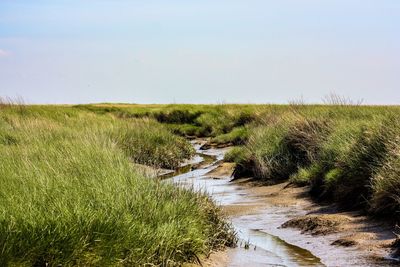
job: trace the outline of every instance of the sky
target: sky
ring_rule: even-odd
[[[334,93],[367,104],[400,104],[400,1],[395,0],[167,0],[130,1],[126,0],[0,0],[0,97],[22,97],[26,103],[83,103],[106,102],[141,103],[286,103],[300,98],[309,103],[319,103],[327,94]]]

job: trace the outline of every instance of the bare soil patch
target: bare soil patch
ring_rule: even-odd
[[[337,214],[325,214],[319,215],[311,214],[292,219],[286,222],[282,226],[283,228],[290,227],[300,229],[304,233],[309,233],[313,235],[324,235],[334,233],[340,231],[344,224],[349,222],[352,220],[349,216]]]
[[[263,205],[259,204],[244,204],[240,205],[237,204],[233,205],[229,205],[223,206],[222,211],[222,213],[226,216],[230,217],[231,216],[238,216],[243,215],[254,214],[258,212],[259,210],[263,208]]]
[[[211,177],[215,179],[225,179],[230,177],[233,175],[234,167],[235,167],[234,163],[221,163],[217,168],[207,173],[207,176]]]

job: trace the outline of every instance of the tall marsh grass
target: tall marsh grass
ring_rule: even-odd
[[[393,215],[400,220],[399,200],[400,192],[398,184],[398,149],[400,108],[396,106],[362,106],[360,101],[355,102],[343,97],[332,94],[324,99],[326,105],[307,105],[302,101],[295,101],[290,105],[117,105],[102,104],[89,107],[98,111],[108,109],[115,114],[115,109],[127,116],[153,118],[162,114],[163,121],[175,133],[186,136],[205,136],[212,137],[211,141],[215,143],[230,143],[239,146],[226,155],[226,160],[236,162],[235,176],[251,176],[270,183],[287,180],[300,185],[310,185],[310,194],[320,200],[337,202],[343,208],[361,208],[377,214]],[[86,107],[77,106],[81,109]]]
[[[243,152],[236,151],[230,155],[237,163],[237,172],[240,176],[245,172],[261,180],[272,182],[287,180],[300,185],[311,184],[311,194],[319,199],[333,201],[346,208],[362,208],[374,213],[390,215],[400,220],[399,207],[400,192],[398,170],[398,141],[400,137],[400,109],[396,107],[369,107],[345,105],[333,106],[305,106],[288,108],[287,112],[281,113],[273,121],[269,118],[251,130],[246,145],[242,147]]]
[[[209,199],[201,194],[178,188],[141,175],[133,168],[132,161],[171,168],[175,167],[185,158],[193,153],[191,146],[179,137],[173,135],[164,127],[148,119],[130,120],[121,120],[108,115],[99,115],[69,107],[24,107],[24,113],[19,113],[14,108],[4,107],[0,112],[0,266],[103,266],[176,265],[197,260],[199,255],[208,253],[212,249],[226,245],[232,245],[234,241],[230,228],[220,217],[217,209]]]
[[[396,137],[388,141],[388,154],[385,160],[383,161],[382,166],[378,171],[374,173],[372,180],[372,187],[371,212],[387,216],[393,216],[398,219],[400,218],[400,169],[400,137],[398,134]]]

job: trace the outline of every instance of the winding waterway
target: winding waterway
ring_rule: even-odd
[[[265,209],[261,207],[255,212],[243,215],[233,215],[229,217],[238,235],[239,240],[237,248],[228,250],[228,261],[227,266],[376,266],[365,258],[357,249],[331,246],[330,241],[323,237],[313,237],[305,235],[294,229],[282,229],[280,224],[295,216],[303,215],[307,212],[295,206],[279,207],[266,205]],[[219,166],[228,148],[200,150],[201,145],[196,141],[192,141],[197,153],[194,163],[198,164],[204,158],[208,159],[198,168],[192,169],[186,167],[185,172],[171,176],[168,180],[178,185],[207,192],[218,205],[227,206],[237,205],[250,207],[259,201],[256,196],[240,184],[232,183],[230,177],[216,179],[208,174]]]

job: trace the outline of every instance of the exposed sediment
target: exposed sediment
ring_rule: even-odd
[[[204,266],[246,266],[250,263],[261,266],[266,263],[271,264],[289,266],[297,265],[330,266],[390,266],[394,263],[388,259],[391,251],[390,246],[395,237],[390,225],[380,222],[375,222],[356,212],[340,212],[333,206],[322,206],[313,202],[308,195],[309,188],[292,186],[286,182],[273,185],[264,185],[249,178],[231,181],[233,165],[219,161],[205,167],[206,171],[197,169],[197,173],[187,175],[186,182],[197,185],[208,191],[211,195],[221,206],[223,212],[232,222],[236,228],[241,242],[237,248],[215,253],[203,262]],[[219,149],[211,149],[198,153],[207,153],[218,154]]]

